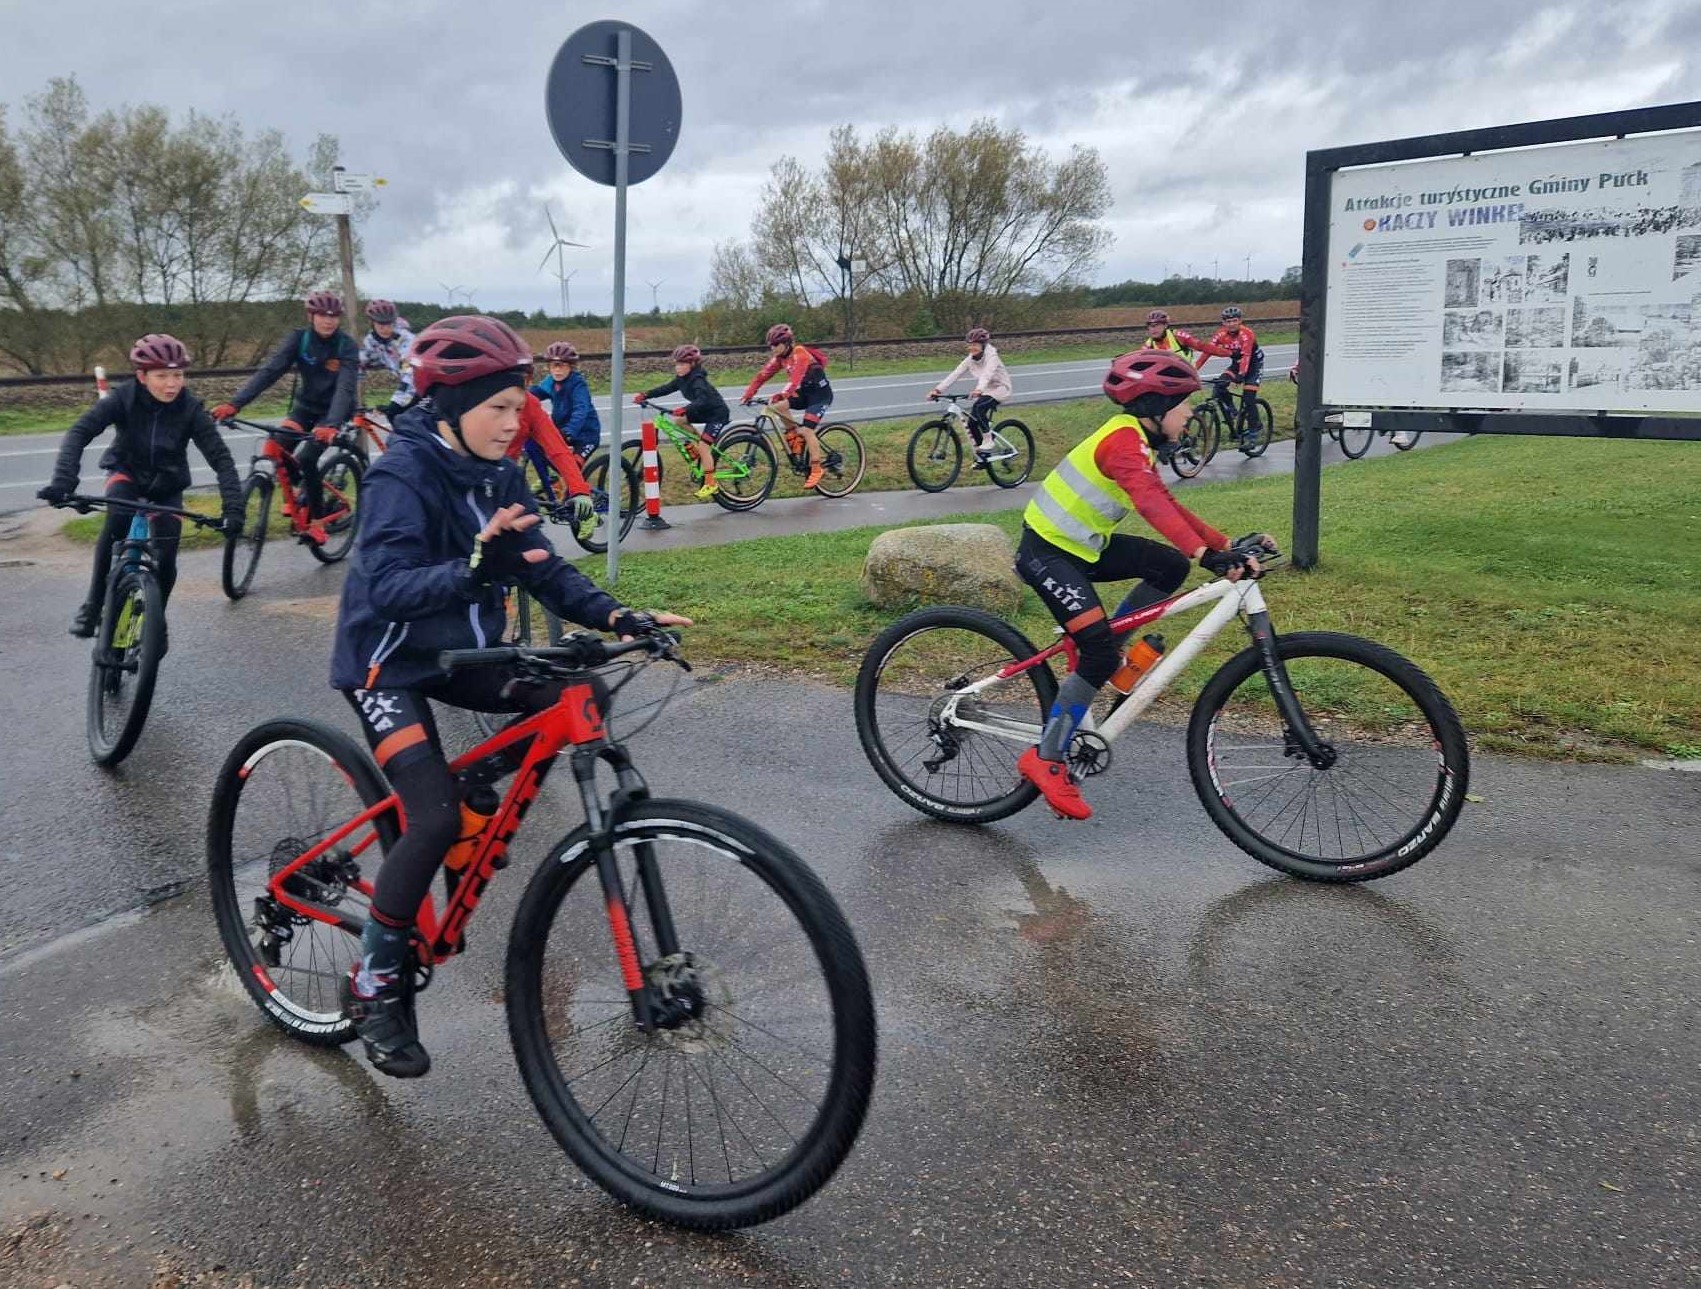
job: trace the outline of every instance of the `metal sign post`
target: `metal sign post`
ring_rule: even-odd
[[[345,312],[351,328],[358,309],[354,272],[354,250],[351,219],[353,212],[353,200],[348,194],[384,186],[387,181],[369,174],[351,174],[339,165],[332,169],[333,193],[308,193],[298,200],[301,207],[312,214],[336,216]]]
[[[576,171],[615,190],[615,218],[611,352],[611,407],[608,430],[609,494],[607,577],[611,585],[617,580],[620,529],[622,426],[624,372],[627,188],[655,174],[670,156],[678,133],[681,109],[678,81],[666,56],[648,35],[627,23],[604,20],[579,28],[559,48],[546,81],[546,115],[557,146]],[[612,86],[604,72],[614,71]]]

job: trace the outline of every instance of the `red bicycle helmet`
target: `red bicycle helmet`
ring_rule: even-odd
[[[988,330],[983,327],[975,327],[968,331],[965,339],[966,343],[972,344],[976,343],[983,344],[989,343],[991,338]]]
[[[134,343],[129,355],[132,367],[139,371],[166,370],[186,370],[190,364],[190,356],[184,345],[173,336],[162,333],[151,333],[143,336]]]
[[[795,343],[795,334],[790,324],[778,323],[770,327],[766,333],[765,344],[770,348],[777,345]]]
[[[341,297],[330,291],[318,291],[309,295],[304,302],[306,311],[311,314],[340,317],[345,314],[345,306]]]
[[[373,299],[367,305],[365,311],[367,317],[374,323],[386,323],[395,324],[398,316],[396,307],[393,302],[385,299]]]
[[[699,346],[692,344],[686,344],[678,347],[672,352],[672,361],[676,363],[699,363],[702,357],[702,352]]]
[[[1166,311],[1159,309],[1154,309],[1149,312],[1146,322],[1148,326],[1160,324],[1167,326],[1170,322],[1170,317]]]
[[[507,370],[522,369],[529,374],[534,359],[527,343],[510,327],[499,319],[480,315],[462,315],[440,319],[419,332],[409,356],[415,371],[416,390],[423,395],[436,385],[457,386],[486,375]]]
[[[579,361],[579,355],[575,346],[569,342],[563,341],[557,341],[548,345],[544,351],[543,358],[546,363],[554,363],[558,362],[575,363]]]
[[[1143,394],[1183,395],[1198,391],[1201,387],[1197,370],[1188,362],[1164,350],[1140,349],[1122,355],[1113,360],[1102,386],[1104,393],[1114,402],[1126,406]]]

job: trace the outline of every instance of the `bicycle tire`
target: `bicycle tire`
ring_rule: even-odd
[[[587,459],[582,468],[583,475],[592,492],[593,505],[599,518],[598,524],[589,534],[581,535],[576,527],[571,529],[574,540],[584,550],[593,554],[601,554],[607,551],[608,517],[611,499],[607,486],[608,457],[606,451],[599,451]],[[624,496],[621,501],[619,536],[623,542],[636,520],[641,504],[638,473],[622,455],[622,472],[624,483]]]
[[[1021,748],[1015,741],[977,731],[957,731],[942,747],[935,736],[948,732],[936,727],[937,710],[950,689],[960,688],[971,671],[989,674],[1011,661],[1028,659],[1040,651],[1015,627],[989,612],[965,606],[938,606],[907,615],[881,633],[870,646],[859,669],[854,696],[855,725],[866,757],[887,787],[913,807],[936,818],[959,823],[989,823],[1020,811],[1037,799],[1038,790],[1014,769]],[[886,688],[892,701],[887,718],[881,719],[880,690],[900,648],[929,631],[960,631],[987,641],[987,658],[971,661],[959,655],[955,641],[932,646],[947,655],[937,668],[923,661],[903,664],[910,671],[927,665],[926,674],[896,677]],[[1036,725],[1043,725],[1057,691],[1057,682],[1048,665],[1035,666],[1010,681],[1009,706],[1032,712]],[[962,760],[968,747],[972,779],[986,780],[998,790],[991,795],[965,800],[942,795],[946,781],[963,779],[961,768],[947,775],[939,771]],[[897,753],[906,738],[917,748],[920,777],[903,765]],[[1009,753],[1008,767],[988,751],[977,766],[973,759],[983,747]],[[942,757],[939,770],[929,770],[923,760],[930,752]],[[928,700],[924,718],[913,718],[917,698]]]
[[[284,967],[281,946],[274,950],[280,961],[267,961],[264,931],[258,944],[249,932],[261,915],[251,893],[238,893],[237,868],[263,862],[269,867],[281,861],[279,851],[319,824],[331,829],[390,795],[390,789],[367,749],[342,732],[317,722],[285,718],[264,723],[248,731],[231,750],[217,775],[208,816],[207,861],[211,899],[221,943],[245,991],[272,1023],[291,1037],[314,1046],[334,1047],[354,1039],[354,1026],[341,1012],[340,1002],[320,995],[330,1007],[305,1004],[278,986],[273,976],[299,971],[315,980],[320,973],[317,947],[326,936],[334,950],[347,947],[349,959],[334,958],[326,967],[346,968],[359,942],[345,931],[295,915],[288,945],[298,945],[302,927],[307,928],[309,955],[307,968]],[[257,773],[274,754],[315,753],[327,763],[326,783],[339,795],[346,789],[353,799],[343,819],[329,800],[316,807],[314,792],[294,793],[288,800],[327,817],[323,820],[277,820],[284,837],[261,833],[260,847],[273,843],[270,852],[244,857],[238,854],[239,811],[245,793],[259,795],[269,782],[267,775]],[[386,853],[400,836],[393,810],[373,821],[379,849]],[[254,849],[244,836],[241,850]]]
[[[86,733],[91,756],[96,765],[112,768],[124,760],[138,741],[150,709],[164,642],[164,613],[159,587],[154,575],[143,568],[114,572],[92,656],[86,708]],[[121,659],[113,659],[113,637],[120,618],[134,642],[120,647]],[[117,701],[125,689],[129,689],[128,706],[119,714]],[[138,611],[142,617],[139,627],[132,624]]]
[[[1013,418],[1002,421],[992,428],[992,433],[1003,437],[1016,451],[1016,456],[1007,462],[995,459],[987,461],[986,472],[989,478],[997,487],[1008,489],[1015,488],[1027,481],[1032,472],[1035,456],[1033,436],[1026,424]]]
[[[961,470],[963,451],[961,438],[949,422],[940,418],[925,422],[915,431],[909,442],[906,455],[906,466],[913,485],[926,493],[939,493],[948,489],[956,480]],[[918,466],[918,450],[924,462],[936,461],[942,466],[949,462],[949,468],[941,474],[925,476]],[[930,434],[933,441],[923,444]]]
[[[1346,458],[1355,460],[1363,457],[1369,449],[1375,433],[1369,428],[1348,427],[1342,426],[1335,428],[1334,432],[1338,440],[1342,453]]]
[[[234,602],[243,598],[251,587],[267,537],[274,484],[268,475],[257,472],[250,475],[244,483],[242,495],[243,529],[241,536],[226,538],[221,569],[221,582],[225,595]]]
[[[1402,442],[1398,435],[1393,436],[1391,441],[1397,451],[1406,452],[1414,448],[1421,437],[1422,431],[1410,432],[1410,438]]]
[[[1213,401],[1201,405],[1206,411],[1205,421],[1209,423],[1205,428],[1206,441],[1204,455],[1204,464],[1208,466],[1219,452],[1221,446],[1223,417],[1217,405]]]
[[[1174,444],[1169,465],[1178,478],[1189,479],[1197,477],[1215,454],[1217,439],[1217,421],[1214,409],[1202,406],[1190,414],[1181,435]]]
[[[725,1230],[770,1220],[802,1203],[827,1182],[852,1149],[866,1113],[878,1060],[875,1015],[867,973],[853,934],[827,889],[795,853],[763,829],[726,811],[696,802],[651,798],[628,807],[613,826],[614,858],[629,895],[642,972],[653,981],[664,970],[681,971],[702,1007],[702,1019],[638,1032],[607,941],[607,917],[588,824],[564,838],[535,871],[518,907],[508,943],[504,989],[510,1036],[522,1078],[539,1114],[561,1147],[588,1176],[615,1198],[659,1220],[698,1230]],[[832,1044],[812,1118],[777,1162],[748,1178],[735,1177],[725,1128],[713,1081],[715,1057],[749,1091],[733,1061],[742,1057],[752,1082],[763,1081],[742,1042],[776,1036],[735,1012],[730,973],[712,952],[709,908],[686,908],[679,896],[707,882],[687,883],[672,861],[677,852],[681,865],[730,860],[720,872],[754,877],[786,936],[758,926],[749,907],[738,907],[736,921],[761,948],[759,960],[818,967],[820,982],[800,971],[766,970],[757,987],[779,986],[789,1003],[799,992],[819,990],[831,1014],[823,1027]],[[643,1053],[628,1107],[622,1082],[614,1109],[622,1133],[617,1143],[598,1128],[602,1106],[589,1111],[572,1086],[596,1076],[601,1066],[567,1078],[556,1050],[557,1037],[564,1048],[608,1044],[616,1053],[603,1066]],[[654,939],[631,853],[645,847],[657,872],[672,868],[662,882],[682,934],[678,960],[645,959]],[[690,1145],[692,1073],[709,1096],[726,1155],[727,1183],[699,1180],[715,1164]],[[648,1102],[638,1110],[645,1069],[657,1051],[664,1054],[654,1157],[646,1166],[624,1149],[634,1123],[647,1146]],[[661,1141],[668,1125],[668,1082],[676,1054],[684,1065],[675,1099],[685,1096],[685,1151],[674,1144],[664,1166]],[[597,974],[556,968],[555,950],[570,956],[578,946]],[[801,1084],[795,1053],[816,1055],[794,1044],[780,1063]],[[608,1018],[589,1026],[571,1018],[575,1007]],[[564,909],[576,886],[584,899]],[[592,997],[607,987],[611,1000]],[[799,1088],[779,1080],[806,1101]]]
[[[1255,402],[1256,413],[1259,419],[1258,433],[1251,436],[1241,435],[1239,442],[1239,450],[1249,459],[1261,456],[1268,449],[1273,437],[1273,412],[1267,400],[1259,397]]]
[[[1259,655],[1251,646],[1233,657],[1207,682],[1194,706],[1187,731],[1187,762],[1196,791],[1210,818],[1229,839],[1260,862],[1290,875],[1321,882],[1358,882],[1386,876],[1414,864],[1447,837],[1462,808],[1469,783],[1469,750],[1463,729],[1448,699],[1420,668],[1384,645],[1354,636],[1328,632],[1310,632],[1278,637],[1277,646],[1298,701],[1307,704],[1306,660],[1335,660],[1379,676],[1399,692],[1428,728],[1411,721],[1396,725],[1393,714],[1405,710],[1381,695],[1354,713],[1352,691],[1371,677],[1342,682],[1336,674],[1313,693],[1329,695],[1335,710],[1308,707],[1307,719],[1341,757],[1325,771],[1310,767],[1271,704],[1264,700],[1224,721],[1224,710],[1237,689],[1256,675],[1264,686]],[[1335,806],[1334,829],[1340,850],[1347,851],[1349,830],[1360,852],[1331,856],[1303,851],[1287,843],[1296,824],[1299,846],[1305,846],[1311,798],[1290,813],[1308,786],[1315,798],[1319,775],[1337,773],[1328,783]],[[1428,802],[1409,812],[1411,823],[1384,837],[1367,816],[1391,805],[1404,817],[1408,811],[1388,798],[1390,760],[1398,754],[1411,762],[1410,779],[1427,783]],[[1361,811],[1349,801],[1346,817],[1339,811],[1343,786],[1354,771],[1378,779],[1365,797],[1376,799]],[[1246,769],[1277,772],[1235,781],[1231,739],[1248,736],[1261,740],[1242,748],[1260,759]],[[1364,755],[1342,745],[1355,734],[1366,710],[1383,723],[1365,743]],[[1273,799],[1283,803],[1266,824],[1247,818],[1260,803]],[[1328,844],[1322,803],[1318,802],[1314,826],[1319,852]],[[1281,840],[1266,835],[1287,817]],[[1284,796],[1296,781],[1301,793]]]
[[[308,550],[319,563],[328,565],[340,562],[350,553],[356,536],[358,495],[366,464],[360,453],[344,448],[335,448],[322,458],[319,465],[321,484],[321,506],[324,506],[324,490],[334,491],[345,505],[337,518],[325,525],[326,539],[323,543],[307,543]]]
[[[549,510],[561,500],[556,496],[553,488],[529,453],[523,451],[520,455],[520,463],[522,478],[528,492],[541,512],[547,517]]]
[[[711,450],[717,465],[718,490],[713,495],[714,503],[729,511],[740,512],[756,509],[771,493],[777,477],[777,464],[773,450],[765,435],[752,430],[727,430],[718,437]]]
[[[863,439],[853,427],[844,423],[832,423],[821,427],[815,432],[821,447],[824,472],[821,482],[815,485],[814,491],[822,497],[837,499],[847,496],[859,485],[866,473],[867,457]]]

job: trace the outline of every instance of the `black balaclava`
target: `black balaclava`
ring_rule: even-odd
[[[460,432],[460,418],[467,411],[508,388],[525,389],[525,373],[516,368],[490,373],[459,385],[438,384],[432,387],[428,396],[463,448],[466,446]]]

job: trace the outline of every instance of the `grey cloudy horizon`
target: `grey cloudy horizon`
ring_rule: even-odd
[[[444,283],[473,289],[480,308],[557,308],[558,286],[537,264],[549,242],[542,207],[548,201],[565,236],[593,246],[569,253],[574,309],[609,309],[612,196],[569,170],[552,143],[542,110],[543,80],[558,43],[583,22],[618,16],[645,28],[666,49],[683,85],[684,127],[669,166],[630,196],[628,309],[648,309],[656,280],[662,307],[694,303],[705,290],[714,243],[744,237],[771,163],[787,152],[812,165],[835,125],[961,128],[983,114],[1020,129],[1056,156],[1077,143],[1099,149],[1115,194],[1106,222],[1116,237],[1094,277],[1101,283],[1185,271],[1274,278],[1299,258],[1304,153],[1307,149],[1701,98],[1701,5],[1692,0],[1374,5],[1305,0],[1282,11],[1240,2],[1163,11],[1095,1],[1041,7],[1019,0],[937,4],[637,0],[616,10],[582,4],[416,0],[395,4],[295,0],[281,7],[156,0],[142,7],[105,0],[0,0],[0,96],[12,121],[53,76],[76,75],[95,110],[146,103],[235,117],[247,130],[280,129],[299,157],[321,131],[339,136],[345,164],[391,180],[364,232],[362,294],[445,301]]]

